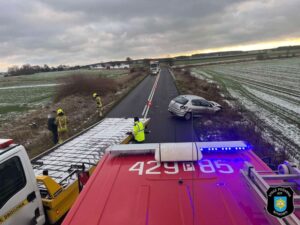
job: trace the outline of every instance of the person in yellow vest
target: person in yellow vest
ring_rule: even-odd
[[[67,122],[68,124],[67,118],[65,114],[61,108],[60,107],[57,111],[57,115],[56,120],[55,122],[57,126],[58,136],[58,143],[60,144],[64,142],[68,137],[68,133]]]
[[[141,122],[140,122],[138,117],[134,117],[134,122],[133,133],[132,133],[134,137],[135,142],[137,143],[141,143],[145,141],[145,131],[144,124]]]
[[[103,111],[102,113],[103,110],[101,97],[96,93],[94,93],[93,96],[96,102],[97,106],[97,112],[99,116],[100,117],[104,116],[103,115]]]

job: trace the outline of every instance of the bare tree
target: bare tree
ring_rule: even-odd
[[[126,60],[128,64],[132,64],[132,59],[129,57],[127,57]]]
[[[8,67],[8,75],[17,75],[18,71],[19,71],[19,67],[15,65],[14,65],[10,67]]]

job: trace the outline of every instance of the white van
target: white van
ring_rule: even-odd
[[[35,175],[33,171],[32,166],[24,147],[20,145],[12,144],[11,145],[7,139],[0,139],[0,212],[0,224],[7,225],[30,225],[34,224],[41,225],[45,223],[45,216],[39,189],[38,188]]]

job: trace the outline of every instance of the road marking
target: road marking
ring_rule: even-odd
[[[142,115],[143,117],[150,106],[149,105],[149,101],[151,101],[154,94],[154,93],[159,76],[158,78],[158,76],[160,75],[158,75],[151,90],[150,94],[147,100],[147,102],[142,113]]]
[[[161,70],[157,76],[152,88],[144,108],[142,114],[143,117],[146,118],[150,108],[152,104],[152,100],[154,96],[157,86],[160,76]]]
[[[151,104],[148,104],[149,103],[151,102],[154,96],[158,82],[160,74],[160,72],[157,77],[153,86],[152,91],[149,96],[148,101],[146,109],[144,116],[144,118],[147,118],[147,115],[149,111]]]
[[[144,107],[142,114],[143,117],[146,110],[147,106],[147,103]]]
[[[168,70],[172,77],[175,82],[176,79],[173,73],[171,68],[168,68]]]

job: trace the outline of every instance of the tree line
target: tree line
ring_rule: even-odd
[[[21,67],[13,65],[15,66],[8,67],[8,73],[7,71],[8,76],[9,76],[28,75],[41,72],[50,72],[57,71],[70,70],[74,70],[82,68],[79,66],[75,66],[71,67],[64,65],[60,65],[56,67],[51,67],[46,64],[43,66],[35,65],[25,64],[21,66],[19,66]]]

